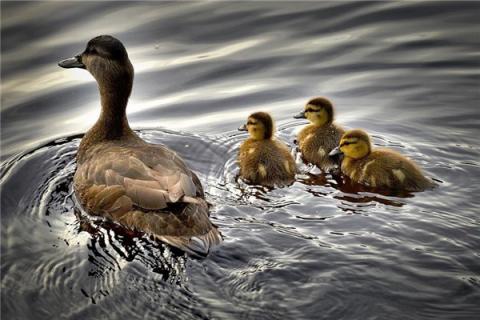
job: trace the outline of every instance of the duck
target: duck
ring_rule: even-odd
[[[149,234],[154,238],[190,253],[205,254],[222,241],[221,234],[209,219],[209,206],[206,201],[202,185],[198,177],[178,154],[165,145],[148,143],[140,138],[130,127],[126,114],[126,109],[133,85],[134,69],[124,46],[121,41],[110,35],[101,35],[89,40],[83,53],[57,63],[61,68],[78,68],[87,70],[96,80],[100,94],[101,112],[96,122],[86,133],[81,140],[76,157],[77,165],[73,180],[75,196],[81,206],[89,215],[101,217],[112,220],[127,228]]]
[[[241,144],[238,156],[238,160],[240,168],[240,177],[249,183],[272,187],[276,185],[282,186],[291,184],[294,180],[296,169],[295,161],[286,144],[274,138],[274,123],[271,115],[265,112],[256,112],[249,115],[247,122],[238,129],[240,131],[248,131],[250,137]]]
[[[307,162],[315,165],[320,169],[324,171],[330,171],[339,166],[336,160],[329,156],[330,151],[337,147],[341,137],[345,131],[342,127],[334,123],[334,110],[332,102],[324,97],[317,97],[309,100],[304,107],[303,111],[293,117],[299,119],[307,119],[310,123],[299,132],[297,138],[298,146],[303,159]]]
[[[435,184],[423,174],[421,170],[413,161],[393,150],[385,148],[372,148],[371,139],[367,132],[361,129],[353,129],[345,132],[340,141],[338,146],[330,152],[330,156],[335,156],[339,154],[343,154],[343,159],[341,163],[341,169],[342,173],[350,178],[353,182],[372,187],[390,190],[413,192],[420,191],[434,187]]]

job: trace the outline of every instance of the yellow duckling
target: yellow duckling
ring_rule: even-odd
[[[286,185],[293,182],[296,171],[295,162],[287,146],[281,141],[274,139],[274,124],[270,114],[263,112],[257,112],[250,115],[246,124],[239,128],[240,131],[248,131],[250,138],[243,142],[240,148],[239,154],[240,176],[245,180],[254,184],[259,184],[267,186],[282,185]]]
[[[337,146],[344,131],[345,130],[333,122],[334,118],[334,111],[332,103],[327,99],[323,97],[318,97],[310,100],[305,106],[302,112],[295,116],[295,118],[305,118],[311,123],[301,130],[297,137],[298,145],[304,160],[315,165],[321,169],[326,171],[331,169],[337,164],[334,160],[328,156],[331,150]]]
[[[341,164],[341,169],[343,173],[355,182],[373,187],[384,188],[392,190],[411,191],[420,191],[434,186],[433,182],[425,177],[418,166],[411,160],[392,150],[384,148],[377,148],[372,150],[372,146],[369,135],[365,131],[358,129],[347,131],[342,137],[338,147],[331,151],[330,155],[343,154],[344,158]]]
[[[203,188],[196,174],[189,169],[179,155],[165,146],[147,143],[134,133],[130,127],[126,115],[126,108],[132,87],[134,71],[126,50],[122,43],[112,36],[104,35],[91,39],[82,53],[72,58],[61,61],[58,65],[64,68],[83,68],[90,72],[97,81],[101,98],[101,114],[94,126],[83,137],[77,155],[77,168],[74,178],[75,193],[84,209],[91,215],[106,217],[127,227],[152,234],[158,239],[184,250],[199,253],[207,253],[213,245],[220,243],[221,237],[215,226],[209,220],[208,206],[204,198]]]

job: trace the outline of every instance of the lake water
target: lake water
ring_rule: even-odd
[[[136,2],[2,2],[1,96],[1,314],[3,319],[463,319],[477,319],[480,312],[480,146],[480,2],[245,2],[176,3]],[[83,50],[88,39],[100,34],[113,34],[125,44],[137,74],[128,110],[130,123],[146,141],[166,144],[180,154],[199,175],[212,205],[211,218],[226,239],[207,258],[194,258],[111,223],[91,219],[80,213],[71,193],[76,151],[82,134],[94,123],[99,113],[99,98],[95,82],[85,70],[61,70],[56,63]],[[245,135],[236,131],[251,111],[269,111],[277,121],[277,136],[293,147],[296,134],[306,123],[292,118],[311,96],[328,96],[336,105],[337,121],[348,128],[362,127],[373,135],[375,144],[393,148],[415,160],[439,185],[435,189],[402,197],[377,194],[344,184],[341,179],[303,165],[294,185],[269,191],[237,181],[236,155]]]

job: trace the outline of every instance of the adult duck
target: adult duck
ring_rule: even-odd
[[[117,222],[126,227],[148,233],[160,240],[185,251],[206,254],[211,247],[221,242],[221,237],[217,229],[209,220],[208,206],[205,200],[202,186],[196,174],[190,170],[179,155],[165,146],[145,142],[130,128],[126,115],[126,108],[133,84],[134,70],[124,46],[120,41],[110,35],[101,35],[90,40],[82,53],[72,58],[61,61],[58,66],[65,68],[84,68],[97,80],[101,101],[101,113],[96,123],[84,136],[80,144],[77,155],[77,167],[74,177],[74,188],[76,196],[84,209],[91,215],[104,217]]]

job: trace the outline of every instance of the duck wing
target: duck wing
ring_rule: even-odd
[[[139,146],[125,146],[107,145],[92,151],[93,155],[77,166],[76,181],[86,185],[121,186],[134,205],[147,210],[157,210],[166,208],[170,203],[185,202],[196,202],[195,198],[203,198],[203,190],[198,178],[193,172],[188,169],[182,159],[174,152],[164,146],[146,144]]]
[[[110,143],[95,146],[77,167],[74,180],[77,196],[89,213],[110,218],[128,227],[150,233],[161,240],[188,252],[196,251],[206,255],[210,247],[221,242],[221,236],[208,219],[208,206],[204,199],[203,189],[197,176],[189,170],[181,158],[173,151],[161,145],[144,144],[140,145],[119,145]]]

